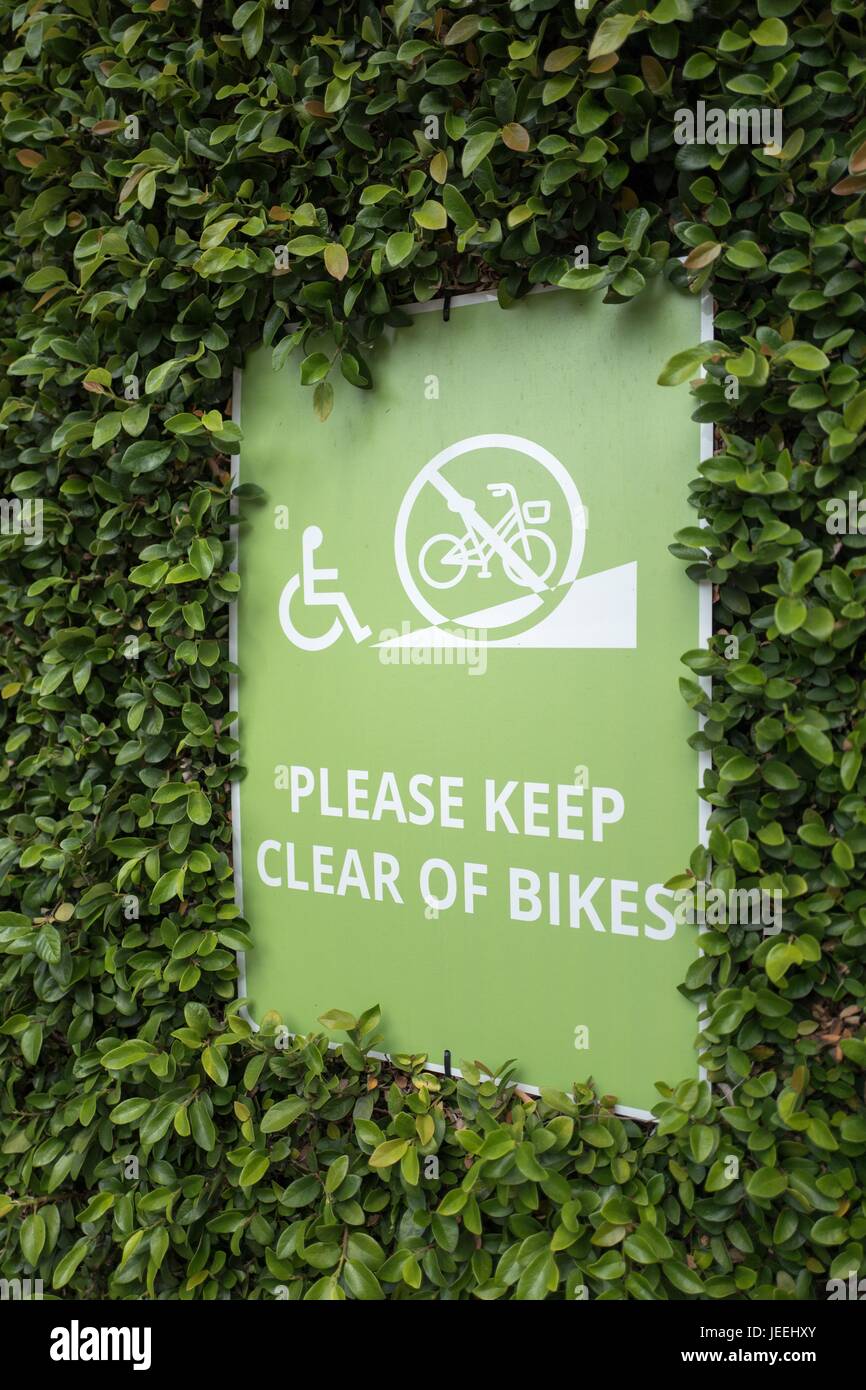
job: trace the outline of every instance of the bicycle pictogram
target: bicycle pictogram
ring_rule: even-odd
[[[585,545],[585,527],[576,520],[584,513],[580,496],[569,472],[548,449],[524,437],[505,434],[485,434],[462,439],[437,453],[420,469],[405,493],[395,522],[394,549],[397,570],[405,592],[420,615],[436,626],[475,619],[489,631],[519,622],[537,624],[565,595],[576,578]],[[461,524],[442,526],[442,502]],[[492,503],[505,503],[497,514]],[[476,579],[490,581],[478,589]]]
[[[470,568],[477,568],[480,580],[492,577],[491,561],[498,558],[508,579],[520,588],[536,590],[551,576],[557,561],[556,547],[550,536],[541,528],[550,520],[551,504],[549,500],[539,499],[521,503],[515,487],[505,482],[487,483],[487,490],[493,498],[507,497],[511,503],[494,525],[487,523],[473,502],[460,494],[440,477],[432,479],[435,487],[443,493],[450,509],[458,514],[466,527],[463,536],[446,532],[434,534],[422,546],[418,556],[418,567],[421,577],[434,589],[448,589],[460,583]]]

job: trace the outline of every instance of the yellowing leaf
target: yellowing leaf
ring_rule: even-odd
[[[343,279],[349,270],[349,261],[347,251],[341,243],[336,242],[328,245],[324,252],[324,261],[326,269],[331,276],[339,281]]]
[[[413,211],[413,218],[422,227],[429,230],[438,230],[444,228],[447,224],[447,217],[443,205],[433,200],[426,202],[418,208]]]
[[[429,169],[430,174],[436,183],[440,184],[444,184],[447,178],[448,170],[448,162],[446,154],[442,151],[438,151],[432,158],[430,162]]]
[[[338,112],[347,104],[351,91],[351,80],[346,81],[335,77],[328,85],[326,89],[324,107],[325,113],[332,114]]]
[[[552,73],[559,72],[568,67],[580,54],[582,50],[578,46],[570,45],[551,51],[547,56],[544,62],[544,71]]]
[[[627,38],[638,19],[638,15],[621,14],[604,18],[595,34],[588,54],[590,61],[597,58],[606,56],[617,51]]]
[[[409,1140],[403,1139],[386,1140],[377,1147],[368,1160],[370,1166],[382,1168],[390,1166],[400,1161],[409,1147]]]
[[[780,18],[767,18],[755,29],[751,31],[750,37],[756,45],[766,47],[781,47],[787,43],[788,35],[787,27]]]
[[[470,14],[458,20],[448,31],[443,41],[446,46],[453,46],[467,42],[479,31],[481,21],[479,17]]]
[[[319,420],[323,422],[328,418],[333,408],[334,396],[334,389],[330,382],[322,381],[314,387],[314,410]]]

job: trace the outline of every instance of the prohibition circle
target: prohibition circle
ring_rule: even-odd
[[[571,476],[561,462],[545,448],[524,437],[507,434],[483,434],[462,440],[445,448],[424,465],[410,485],[401,503],[396,520],[394,541],[396,566],[406,594],[421,615],[436,625],[451,621],[436,609],[421,592],[413,576],[407,553],[407,531],[411,512],[421,491],[449,462],[468,453],[481,450],[504,449],[527,456],[543,466],[553,477],[565,499],[572,522],[571,546],[560,576],[550,587],[563,589],[576,578],[582,560],[585,544],[585,527],[582,523],[583,509],[579,492]]]

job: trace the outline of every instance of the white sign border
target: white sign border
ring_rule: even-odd
[[[243,874],[241,848],[241,782],[233,778],[231,785],[232,851],[235,900],[243,917]],[[473,292],[399,306],[409,314],[449,310],[482,303],[499,302],[494,292]],[[707,649],[712,633],[712,583],[702,580],[698,585],[698,647]],[[713,299],[705,288],[700,299],[700,329],[702,342],[711,340],[714,332]],[[238,663],[238,604],[236,600],[229,607],[229,660],[235,668]],[[712,455],[714,448],[714,427],[711,421],[699,425],[699,462]],[[240,428],[243,369],[235,368],[233,374],[232,399],[232,419]],[[237,719],[229,726],[232,737],[239,738],[238,676],[232,670],[229,681],[230,706]],[[699,844],[708,847],[709,803],[698,795],[698,822]],[[658,1124],[658,1118],[645,1109],[616,1105],[615,1112],[621,1116]],[[238,965],[238,998],[246,995],[246,952],[240,949],[236,953]],[[233,557],[230,570],[237,573],[239,568],[239,525],[235,519],[230,528]],[[711,756],[708,750],[698,753],[699,786],[703,785],[705,773],[711,769]],[[233,494],[240,481],[240,453],[231,454],[231,485]],[[515,1082],[516,1087],[530,1095],[541,1095],[539,1086]],[[540,285],[530,290],[529,294],[544,293],[562,290],[558,285]],[[257,1032],[259,1028],[245,1004],[240,1012],[245,1021]],[[444,1075],[444,1064],[427,1060],[425,1070]],[[711,696],[711,680],[708,676],[699,681],[706,694]],[[238,516],[238,499],[232,494],[230,512],[233,517]],[[390,1061],[389,1054],[374,1051],[367,1054],[379,1060]],[[698,1066],[698,1080],[706,1080],[706,1068]],[[459,1078],[463,1074],[453,1065],[450,1074]],[[698,728],[703,729],[706,720],[699,715]],[[337,1048],[340,1043],[330,1042],[328,1047]],[[702,1032],[706,1024],[698,1023]]]

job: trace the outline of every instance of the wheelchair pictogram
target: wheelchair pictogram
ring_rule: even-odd
[[[301,573],[293,576],[283,588],[279,601],[279,621],[285,636],[298,648],[311,652],[324,650],[335,643],[347,628],[356,643],[364,642],[371,634],[371,629],[359,622],[345,593],[337,590],[319,590],[319,582],[335,582],[339,576],[338,569],[318,567],[315,563],[314,556],[324,540],[322,529],[316,525],[305,528],[302,538],[302,554]],[[336,608],[337,614],[324,634],[310,638],[298,630],[292,616],[292,601],[301,590],[303,606],[307,608]]]

